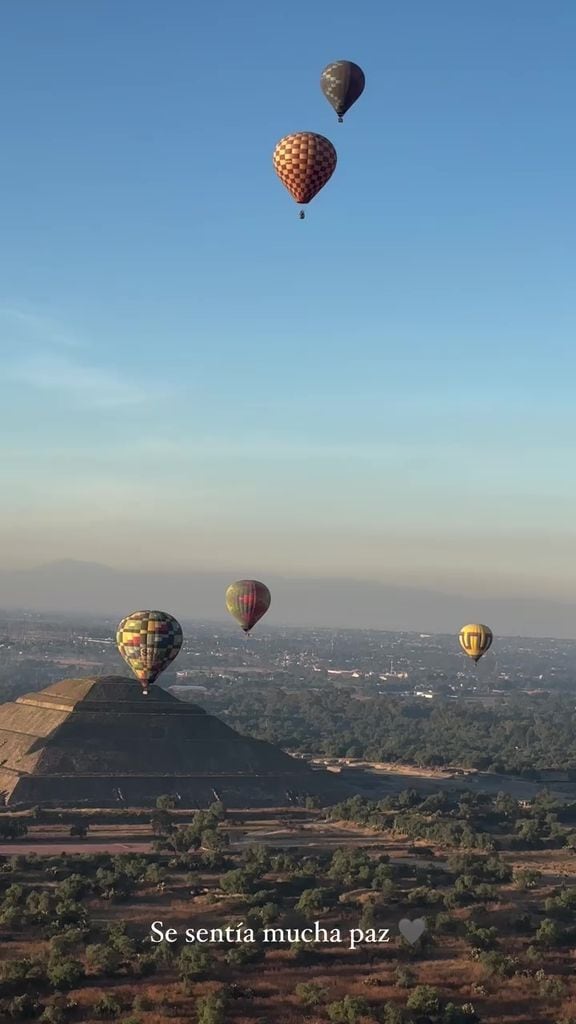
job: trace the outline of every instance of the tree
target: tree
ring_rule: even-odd
[[[224,1024],[225,1020],[226,1000],[224,991],[220,990],[209,994],[197,1000],[196,1004],[197,1024]]]
[[[465,1004],[459,1007],[452,1003],[448,1003],[442,1013],[440,1020],[441,1024],[479,1024],[480,1020],[472,1004]]]
[[[432,1015],[439,1013],[440,1004],[438,990],[428,985],[420,985],[415,987],[408,997],[406,1004],[406,1008],[417,1013]]]
[[[208,809],[208,815],[212,818],[217,821],[223,821],[226,817],[226,811],[224,803],[218,799],[211,804]]]
[[[381,1020],[382,1024],[404,1024],[405,1016],[400,1008],[391,1003],[386,1003],[382,1008]]]
[[[76,901],[89,893],[92,887],[90,880],[78,874],[73,874],[58,884],[56,888],[56,894],[60,900],[67,900]]]
[[[247,893],[254,888],[256,877],[253,871],[239,868],[228,872],[221,876],[220,881],[220,886],[223,891],[228,894]]]
[[[22,910],[16,906],[9,906],[4,909],[0,910],[0,924],[8,928],[13,928],[22,924]]]
[[[265,956],[265,951],[261,946],[254,944],[240,944],[231,948],[225,955],[225,960],[228,965],[240,967],[247,964],[261,962]]]
[[[491,951],[479,952],[477,958],[485,969],[488,974],[493,976],[502,978],[511,977],[515,974],[518,966],[518,960],[512,957],[503,954],[496,950],[489,950]]]
[[[486,950],[495,949],[498,945],[498,930],[493,926],[488,928],[479,926],[472,922],[466,925],[466,936],[472,945],[476,948]]]
[[[39,1019],[42,1024],[65,1024],[66,1018],[65,1012],[59,1007],[50,1005],[46,1007]]]
[[[87,913],[82,904],[70,899],[63,899],[55,905],[55,923],[58,929],[68,925],[83,925],[87,919]]]
[[[128,899],[134,891],[135,887],[135,883],[134,879],[124,871],[116,868],[112,870],[99,868],[96,873],[96,882],[97,888],[103,898],[119,902]]]
[[[86,947],[86,960],[88,964],[96,973],[106,975],[114,975],[118,970],[122,961],[121,955],[115,950],[103,944],[94,944]]]
[[[174,830],[173,816],[167,810],[157,809],[152,813],[150,821],[153,834],[161,837],[170,835]]]
[[[47,969],[47,976],[50,983],[53,988],[58,991],[65,991],[76,987],[83,978],[85,973],[81,963],[71,960],[50,960]]]
[[[53,911],[53,901],[49,893],[32,890],[26,900],[26,916],[35,923],[43,923],[51,918]]]
[[[200,845],[202,849],[217,852],[222,852],[228,848],[231,843],[227,834],[218,831],[216,827],[204,830],[201,835]]]
[[[206,977],[209,973],[212,963],[212,957],[210,952],[207,948],[200,946],[193,946],[189,947],[184,947],[180,953],[177,960],[178,974],[181,981],[186,982],[193,980],[199,980]]]
[[[245,869],[253,871],[260,876],[264,874],[272,868],[278,872],[289,871],[293,868],[294,864],[291,858],[286,859],[284,855],[273,857],[268,849],[263,846],[251,845],[242,853],[242,863]]]
[[[184,827],[172,832],[169,841],[169,845],[176,851],[180,853],[188,853],[190,850],[199,848],[201,840],[194,828],[190,827]]]
[[[94,1009],[97,1016],[103,1018],[113,1018],[118,1016],[122,1011],[122,1005],[112,994],[106,994],[97,1001]]]
[[[537,821],[530,819],[519,821],[516,826],[516,834],[524,847],[533,848],[537,848],[541,846],[542,835],[540,826]]]
[[[20,819],[16,818],[2,817],[0,820],[0,838],[10,840],[21,837],[26,835],[28,831],[26,824]]]
[[[312,914],[321,912],[330,902],[330,894],[328,890],[320,888],[305,889],[302,893],[296,905],[296,909],[305,914]]]
[[[109,947],[117,952],[123,959],[127,959],[135,953],[136,949],[136,943],[127,935],[125,922],[118,922],[109,926],[106,935],[106,940]]]
[[[278,904],[272,902],[268,902],[260,906],[253,907],[250,911],[250,920],[255,922],[255,924],[260,923],[265,926],[270,924],[279,919],[282,910]]]
[[[78,946],[82,944],[85,934],[84,930],[80,928],[64,928],[66,929],[51,937],[49,946],[50,958],[55,962],[57,958],[63,956],[64,953],[69,953]]]
[[[41,1009],[41,1007],[37,999],[28,994],[24,994],[11,999],[7,1008],[9,1017],[17,1020],[30,1019],[37,1017]]]
[[[334,852],[328,874],[330,878],[347,885],[369,883],[373,874],[374,866],[367,854],[361,850],[342,848]]]
[[[541,923],[536,932],[535,937],[536,942],[542,947],[547,948],[552,948],[561,944],[562,938],[562,930],[556,922],[546,917]]]
[[[495,802],[495,810],[504,817],[513,819],[517,818],[520,812],[520,807],[518,801],[508,794],[501,792],[499,792],[496,797]]]
[[[398,987],[410,988],[414,985],[415,979],[414,972],[406,967],[400,966],[394,971],[395,983]]]
[[[333,1024],[356,1024],[360,1017],[366,1016],[369,1012],[369,1008],[367,1003],[364,999],[347,995],[341,1000],[330,1003],[327,1008],[327,1013],[329,1018]]]
[[[535,870],[521,870],[514,873],[514,883],[518,889],[523,890],[534,889],[542,876],[542,872]]]
[[[146,866],[144,874],[145,883],[156,884],[162,883],[166,876],[166,872],[164,868],[156,863],[153,863]]]
[[[304,982],[296,985],[295,990],[295,994],[299,1000],[304,1006],[312,1008],[320,1005],[326,1001],[328,991],[319,984],[315,982]]]
[[[408,895],[408,903],[424,906],[428,906],[443,902],[443,894],[439,891],[434,889],[429,886],[422,886],[412,890]]]
[[[132,969],[135,975],[141,977],[148,977],[152,975],[156,972],[156,961],[153,955],[141,955],[139,954],[136,960],[132,965]]]
[[[362,912],[359,919],[359,927],[365,931],[376,926],[377,914],[377,906],[372,902],[365,902],[363,905]]]
[[[23,886],[18,884],[9,885],[4,894],[4,899],[3,903],[5,907],[10,906],[19,906],[24,902],[25,892]]]
[[[386,863],[379,863],[376,867],[373,873],[371,885],[373,889],[385,890],[385,889],[389,888],[393,878],[393,867]]]
[[[169,811],[175,809],[177,805],[177,800],[175,796],[165,794],[157,797],[156,802],[156,809],[158,810]]]

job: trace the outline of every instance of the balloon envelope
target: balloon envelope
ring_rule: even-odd
[[[145,693],[147,689],[176,657],[181,649],[183,638],[182,628],[175,618],[165,612],[154,610],[135,611],[122,620],[117,628],[116,639],[118,650],[142,686]]]
[[[493,640],[493,634],[489,627],[482,624],[469,624],[461,628],[459,635],[459,641],[462,648],[465,653],[476,662],[487,652],[491,645]]]
[[[332,176],[337,162],[336,150],[330,141],[323,136],[308,132],[302,132],[284,137],[278,142],[273,155],[273,164],[277,175],[298,204],[308,204]]]
[[[264,583],[254,580],[240,580],[230,585],[227,589],[225,598],[227,610],[239,623],[245,632],[249,632],[267,611],[270,606],[271,600],[270,592]]]
[[[323,70],[320,82],[321,88],[326,98],[341,119],[344,115],[363,93],[365,86],[365,75],[361,68],[353,62],[344,60],[331,63]]]

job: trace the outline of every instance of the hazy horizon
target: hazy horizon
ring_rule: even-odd
[[[483,621],[490,625],[496,636],[576,639],[576,603],[536,600],[516,595],[502,598],[397,586],[366,580],[308,578],[267,574],[265,579],[272,592],[272,605],[266,617],[256,630],[271,628],[366,629],[415,632],[455,635],[466,621]],[[155,607],[168,611],[181,620],[233,624],[224,607],[225,588],[235,577],[229,573],[125,571],[98,564],[65,560],[29,569],[8,571],[0,569],[0,611],[26,610],[46,613],[121,617],[138,608]]]

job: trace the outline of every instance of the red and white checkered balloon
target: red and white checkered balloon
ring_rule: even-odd
[[[273,165],[278,176],[297,203],[308,204],[333,175],[337,161],[336,150],[330,141],[322,135],[309,132],[302,132],[283,137],[275,148],[273,156]]]

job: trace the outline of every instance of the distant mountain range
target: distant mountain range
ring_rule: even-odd
[[[383,584],[342,579],[287,578],[263,574],[272,592],[272,606],[265,623],[280,626],[400,630],[435,633],[452,633],[468,621],[486,621],[499,635],[576,638],[576,605],[535,598],[479,598]],[[228,621],[224,606],[224,592],[232,577],[222,573],[125,571],[94,563],[64,560],[25,570],[0,571],[0,608],[120,616],[138,608],[161,608],[185,620]]]

